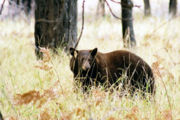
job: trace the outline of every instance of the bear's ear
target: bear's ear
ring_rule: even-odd
[[[98,48],[94,48],[91,52],[91,54],[93,57],[97,54]]]
[[[71,47],[70,50],[70,54],[76,58],[77,57],[78,51],[75,49]]]

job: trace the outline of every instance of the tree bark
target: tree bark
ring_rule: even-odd
[[[35,34],[34,32],[35,38],[35,45],[36,47],[35,52],[38,58],[42,58],[42,54],[39,49],[41,47],[50,48],[56,51],[56,48],[65,48],[67,49],[74,46],[77,40],[77,0],[36,0],[35,17]]]
[[[98,3],[97,7],[96,14],[97,17],[101,16],[104,17],[105,15],[105,0],[99,0]]]
[[[151,14],[151,9],[149,0],[144,0],[144,15],[146,16],[150,16]]]
[[[170,0],[169,5],[169,14],[172,14],[170,15],[175,16],[177,12],[177,0]]]
[[[132,16],[133,9],[132,11],[133,6],[133,2],[130,0],[121,0],[122,16],[122,27],[123,37],[124,47],[131,48],[129,47],[133,47],[137,44],[136,43],[133,27],[133,14]]]

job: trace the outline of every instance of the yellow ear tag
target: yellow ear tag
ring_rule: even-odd
[[[74,51],[74,56],[76,59],[77,55],[77,51]]]

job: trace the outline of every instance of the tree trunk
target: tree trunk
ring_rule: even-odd
[[[150,16],[151,14],[151,9],[149,0],[144,0],[144,15],[146,16]]]
[[[172,14],[170,15],[175,16],[177,12],[177,0],[170,0],[169,5],[169,14]]]
[[[40,47],[51,48],[51,49],[56,50],[56,48],[64,48],[68,49],[69,47],[73,47],[77,41],[77,0],[36,0],[35,17],[35,44],[36,48],[35,51],[38,58],[43,56],[39,49]]]
[[[98,3],[97,7],[96,14],[97,17],[101,16],[104,17],[105,15],[105,0],[99,0]]]
[[[122,16],[122,27],[123,37],[124,47],[129,47],[127,48],[133,47],[137,44],[136,43],[133,27],[133,19],[132,12],[133,4],[131,0],[121,0]]]
[[[4,120],[2,115],[0,110],[0,120]]]
[[[32,0],[22,0],[22,3],[24,7],[24,12],[27,14],[25,15],[29,15],[31,10],[31,6]]]

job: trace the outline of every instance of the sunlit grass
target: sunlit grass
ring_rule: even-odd
[[[156,89],[155,102],[141,99],[137,97],[133,98],[123,97],[119,97],[117,90],[113,93],[106,92],[98,88],[93,88],[89,95],[84,95],[78,88],[78,91],[74,91],[73,75],[69,67],[69,61],[70,57],[60,50],[58,56],[51,56],[51,60],[46,63],[50,68],[46,70],[36,67],[42,65],[42,61],[37,61],[34,52],[34,24],[32,19],[31,24],[20,19],[15,21],[9,20],[0,21],[0,26],[1,30],[0,35],[0,109],[4,117],[8,119],[8,118],[12,117],[19,120],[33,120],[38,119],[42,120],[55,119],[93,119],[113,120],[118,119],[143,120],[165,120],[172,117],[175,119],[180,119],[180,46],[180,33],[179,29],[180,23],[180,17],[170,20],[154,17],[145,18],[137,14],[135,16],[134,27],[137,43],[137,47],[131,50],[133,52],[140,56],[151,66],[156,62],[159,64],[158,69],[160,72],[161,77],[156,74]],[[91,49],[97,46],[99,51],[104,52],[120,49],[124,49],[122,40],[121,21],[107,17],[104,19],[95,20],[90,16],[86,16],[84,33],[80,42],[78,49]],[[30,102],[29,104],[22,104],[18,105],[15,98],[17,94],[22,94],[33,90],[40,93],[38,94],[42,97],[39,100]],[[168,98],[171,101],[169,106]]]

